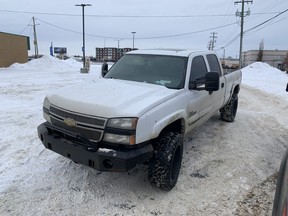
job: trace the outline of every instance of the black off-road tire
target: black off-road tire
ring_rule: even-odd
[[[238,96],[237,94],[233,94],[231,98],[227,104],[220,110],[221,119],[228,122],[233,122],[236,116],[238,105]]]
[[[151,185],[156,186],[163,190],[171,190],[176,184],[178,179],[179,173],[181,166],[182,157],[183,153],[183,140],[182,136],[178,133],[174,132],[169,132],[162,135],[158,140],[158,147],[153,157],[150,161],[148,165],[148,178]]]

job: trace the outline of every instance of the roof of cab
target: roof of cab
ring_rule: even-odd
[[[131,51],[125,54],[144,54],[157,55],[161,55],[176,56],[187,57],[191,54],[193,53],[202,54],[214,53],[215,52],[207,51],[192,50],[188,49],[164,49],[160,48],[162,49],[147,49],[137,50]]]

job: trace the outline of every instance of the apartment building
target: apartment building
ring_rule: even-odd
[[[121,58],[125,53],[134,50],[131,48],[118,48],[120,49],[113,47],[106,47],[102,48],[96,48],[96,61],[101,62],[105,61],[105,60],[109,61],[113,61],[114,62]]]

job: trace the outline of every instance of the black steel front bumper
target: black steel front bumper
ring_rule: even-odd
[[[118,172],[127,171],[131,169],[136,166],[136,164],[142,163],[148,160],[152,157],[153,153],[153,148],[151,144],[145,145],[139,148],[132,149],[118,150],[103,149],[98,147],[94,145],[83,137],[81,135],[69,132],[58,127],[52,126],[50,123],[46,122],[38,126],[38,136],[46,148],[72,160],[77,163],[86,165],[100,171],[105,171]]]

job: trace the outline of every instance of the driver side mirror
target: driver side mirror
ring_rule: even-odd
[[[215,72],[210,72],[205,75],[205,90],[210,92],[214,91],[218,91],[219,89],[219,83],[220,79],[219,77],[219,73]]]
[[[189,85],[189,89],[197,90],[198,91],[205,90],[209,92],[218,91],[219,89],[219,81],[220,83],[219,73],[217,72],[207,72],[204,77],[199,79],[195,81],[190,82]]]
[[[101,76],[104,77],[108,72],[108,66],[107,62],[105,62],[102,64],[101,71]]]

